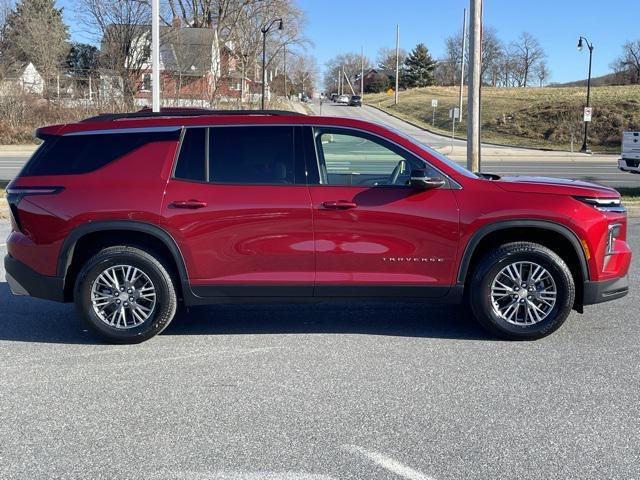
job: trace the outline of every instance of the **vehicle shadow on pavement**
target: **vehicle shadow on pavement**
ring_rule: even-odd
[[[180,308],[175,319],[162,335],[284,334],[356,334],[482,340],[492,340],[476,323],[467,310],[459,306],[451,306],[403,303],[339,302],[284,304],[240,304],[185,308]],[[7,282],[0,284],[0,340],[28,342],[82,344],[104,343],[89,333],[76,313],[72,304],[64,304],[11,295]]]
[[[195,307],[181,310],[163,335],[251,334],[355,334],[481,340],[496,340],[484,332],[464,307],[455,305],[449,306],[418,303],[376,303],[363,301],[354,303],[336,302],[289,304],[242,304]]]
[[[0,340],[31,342],[81,344],[92,344],[97,343],[96,339],[90,335],[76,314],[73,305],[46,301],[24,296],[13,296],[7,283],[3,282],[0,285]]]

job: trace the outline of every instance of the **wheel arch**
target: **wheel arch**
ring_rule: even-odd
[[[581,307],[582,303],[583,283],[589,280],[589,269],[582,245],[577,235],[566,226],[550,221],[531,219],[521,219],[496,222],[482,227],[472,235],[464,250],[457,273],[457,284],[466,285],[475,264],[488,248],[498,243],[504,243],[512,241],[531,241],[542,244],[559,254],[568,265],[573,274],[576,285],[576,306]]]
[[[185,262],[179,247],[171,235],[163,229],[155,225],[139,221],[115,220],[113,221],[102,221],[86,223],[74,228],[64,241],[58,258],[57,269],[57,276],[64,279],[65,298],[70,299],[74,281],[79,267],[74,262],[78,260],[87,248],[92,251],[114,245],[148,245],[170,263],[179,285],[176,285],[184,296],[190,294],[190,290]],[[107,237],[94,245],[89,240],[102,233],[108,233]]]

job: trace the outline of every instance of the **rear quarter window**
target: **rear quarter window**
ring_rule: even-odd
[[[169,131],[110,133],[102,133],[60,136],[49,136],[43,138],[44,142],[36,151],[23,170],[20,176],[72,175],[90,173],[150,143],[178,139],[180,130],[176,129]]]

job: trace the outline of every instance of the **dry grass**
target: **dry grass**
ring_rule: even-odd
[[[483,140],[492,143],[563,150],[570,150],[573,132],[575,150],[579,149],[582,142],[582,110],[585,100],[585,88],[496,88],[484,87],[482,94],[482,118]],[[640,130],[640,86],[634,86],[596,87],[592,89],[593,120],[590,126],[590,145],[594,151],[619,151],[622,130]],[[393,106],[393,97],[383,94],[365,95],[365,102],[384,109],[398,116],[439,133],[451,134],[451,121],[449,117],[449,109],[458,104],[459,89],[455,87],[428,87],[400,92],[399,105]],[[438,99],[439,105],[437,109],[435,126],[432,126],[431,99]],[[456,135],[465,138],[466,124],[463,118],[462,124],[456,126]]]

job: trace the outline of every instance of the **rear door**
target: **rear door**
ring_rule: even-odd
[[[432,190],[417,190],[408,185],[412,169],[426,169],[428,176],[445,176],[403,148],[377,136],[360,130],[322,127],[308,130],[318,166],[317,182],[310,185],[314,216],[316,255],[316,296],[383,296],[438,297],[447,294],[453,279],[458,237],[458,210],[452,190],[456,185],[448,179],[444,187]]]
[[[300,154],[301,127],[262,125],[200,128],[186,128],[172,177],[168,183],[163,208],[163,214],[183,253],[194,293],[203,297],[247,296],[311,296],[313,290],[314,260],[311,204],[307,185],[304,159]]]

